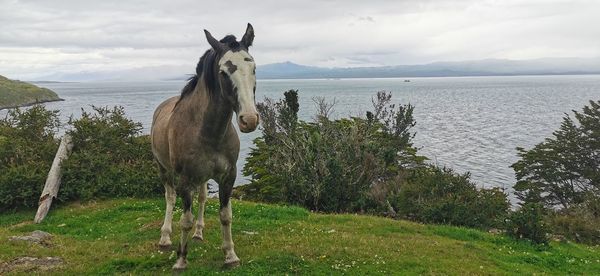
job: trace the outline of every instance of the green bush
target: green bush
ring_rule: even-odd
[[[161,195],[163,191],[151,151],[149,136],[140,136],[141,125],[126,118],[122,107],[108,108],[100,108],[94,107],[91,113],[83,111],[80,119],[71,119],[68,123],[71,129],[68,133],[72,136],[74,145],[72,153],[68,159],[64,161],[62,181],[58,196],[58,202],[99,198],[128,197],[144,197]],[[58,111],[47,111],[43,105],[37,105],[30,108],[9,110],[6,118],[0,120],[0,211],[5,211],[36,207],[48,173],[58,147],[58,141],[55,137],[59,126]]]
[[[573,240],[590,243],[600,243],[599,232],[600,222],[600,102],[591,101],[580,111],[574,111],[574,119],[568,115],[564,117],[561,125],[550,138],[528,150],[517,148],[520,159],[513,166],[518,181],[514,187],[516,196],[525,204],[532,203],[542,204],[548,211],[545,219],[553,233],[561,235]]]
[[[568,239],[582,243],[593,244],[600,244],[600,200],[597,198],[590,198],[583,203],[573,206],[566,210],[558,210],[549,214],[547,220],[552,233],[554,234],[563,236]]]
[[[156,195],[160,195],[164,192],[158,176],[157,168],[153,161],[149,136],[139,136],[142,127],[140,123],[134,122],[126,117],[122,107],[106,108],[93,107],[93,113],[82,111],[81,118],[68,122],[73,127],[69,132],[73,138],[73,152],[64,164],[64,170],[62,183],[58,198],[62,201],[77,200],[86,200],[94,198],[133,197],[146,197]]]
[[[328,212],[368,212],[427,222],[442,223],[486,228],[499,226],[506,216],[509,204],[504,193],[496,189],[477,189],[467,175],[459,175],[451,171],[424,164],[425,158],[417,155],[417,150],[411,145],[414,134],[410,130],[415,124],[412,114],[414,109],[411,105],[398,106],[391,104],[391,93],[379,92],[373,99],[373,111],[367,113],[365,118],[352,117],[334,120],[328,119],[333,105],[316,98],[317,112],[314,122],[298,120],[297,90],[284,92],[285,99],[276,102],[268,98],[258,106],[262,121],[262,136],[254,140],[255,145],[244,168],[244,173],[252,177],[251,184],[237,188],[237,194],[245,199],[301,205],[312,210]]]
[[[546,211],[543,205],[539,203],[525,203],[516,211],[512,213],[507,221],[507,233],[511,236],[518,239],[526,239],[537,244],[548,244],[548,235],[549,229],[544,219],[545,219]]]
[[[36,206],[55,153],[58,147],[58,142],[54,137],[59,126],[58,111],[47,111],[43,105],[35,105],[26,109],[13,109],[9,110],[6,117],[0,120],[0,211],[3,212],[20,208],[30,208]]]
[[[368,118],[354,118],[334,120],[328,118],[332,106],[320,99],[316,100],[319,111],[314,122],[301,121],[297,119],[298,105],[297,91],[292,90],[284,93],[285,100],[275,102],[269,99],[257,105],[263,124],[263,136],[255,140],[256,148],[252,150],[244,168],[244,174],[252,176],[251,184],[240,189],[248,199],[276,202],[284,202],[304,206],[312,210],[330,212],[361,212],[369,208],[369,200],[366,195],[371,183],[392,177],[402,166],[414,166],[424,160],[418,156],[410,141],[412,134],[408,131],[414,124],[412,117],[412,106],[403,106],[397,109],[395,105],[389,103],[391,94],[380,92],[375,103],[378,112],[370,114]]]
[[[479,189],[469,180],[470,176],[468,173],[461,175],[456,173],[450,169],[431,166],[424,166],[408,170],[403,179],[384,184],[395,186],[392,192],[388,192],[385,197],[400,218],[410,219],[422,222],[456,225],[480,228],[501,228],[509,210],[510,206],[505,193],[498,188],[484,189]],[[380,189],[378,186],[373,189]]]

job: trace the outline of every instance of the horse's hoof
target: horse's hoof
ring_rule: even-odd
[[[172,269],[175,272],[182,272],[186,270],[186,266],[181,267],[177,266],[174,265]]]
[[[185,270],[187,266],[187,262],[186,260],[178,259],[176,262],[176,263],[172,268],[174,272],[181,272]]]
[[[229,262],[225,262],[223,266],[226,269],[230,269],[240,266],[240,260],[238,259],[239,260],[234,260]]]
[[[159,250],[163,252],[166,252],[171,251],[172,247],[172,244],[158,244]]]
[[[195,235],[191,238],[194,240],[199,241],[203,241],[203,239],[204,241],[203,236],[199,235]]]

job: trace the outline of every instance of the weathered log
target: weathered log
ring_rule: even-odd
[[[397,213],[392,206],[388,200],[386,200],[386,204],[388,209],[388,213],[387,215],[392,218],[396,218],[397,217]]]
[[[68,158],[73,146],[71,137],[66,133],[62,138],[62,139],[54,159],[42,192],[39,201],[39,206],[34,221],[36,223],[40,223],[46,216],[50,208],[53,199],[57,197],[62,175],[62,161]]]

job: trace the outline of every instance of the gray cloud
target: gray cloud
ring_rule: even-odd
[[[231,33],[241,36],[247,22],[252,22],[256,31],[255,45],[251,51],[259,64],[290,60],[298,63],[321,66],[367,66],[426,63],[430,62],[492,58],[528,59],[544,57],[600,57],[600,6],[599,1],[451,1],[317,0],[295,1],[191,1],[88,1],[66,0],[32,1],[0,0],[0,73],[15,78],[39,78],[57,73],[100,72],[167,66],[178,68],[193,68],[198,58],[208,47],[201,29],[209,29],[216,37]]]

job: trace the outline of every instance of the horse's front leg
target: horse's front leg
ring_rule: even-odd
[[[170,237],[172,232],[172,228],[173,210],[176,199],[176,195],[175,190],[171,185],[165,185],[165,189],[166,209],[163,225],[161,228],[161,237],[159,243],[159,247],[163,250],[169,249],[172,244]]]
[[[198,201],[199,205],[198,212],[198,216],[196,224],[196,229],[192,239],[194,239],[202,241],[203,239],[203,230],[205,226],[204,217],[205,204],[207,199],[207,183],[203,183],[199,189],[198,194]]]
[[[236,172],[235,168],[231,172],[220,181],[219,186],[220,214],[220,218],[223,241],[222,248],[225,254],[225,266],[234,267],[240,264],[240,260],[237,256],[234,250],[234,244],[232,238],[231,228],[232,220],[232,210],[230,198],[232,193],[233,185],[235,181]]]
[[[173,267],[174,270],[182,270],[186,268],[187,264],[188,235],[191,230],[193,226],[192,201],[192,187],[188,177],[181,176],[181,182],[178,188],[178,193],[182,197],[183,212],[180,220],[181,236],[179,247],[177,251],[177,259],[176,263]]]
[[[161,237],[159,242],[159,246],[161,250],[165,250],[170,249],[172,243],[170,237],[172,232],[172,228],[173,210],[176,199],[176,194],[175,190],[173,186],[173,179],[168,174],[164,168],[159,167],[160,171],[160,175],[164,185],[165,191],[165,195],[166,207],[164,220],[163,224],[161,228]]]

